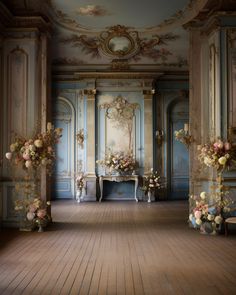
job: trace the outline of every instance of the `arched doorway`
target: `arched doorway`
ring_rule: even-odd
[[[56,150],[57,160],[55,166],[55,171],[53,176],[53,180],[52,199],[71,199],[75,198],[75,183],[74,179],[75,155],[75,113],[73,106],[70,101],[63,97],[58,97],[55,102],[53,116],[53,122],[56,128],[58,127],[63,129],[63,135],[60,140],[60,144],[56,145]]]
[[[189,154],[188,150],[185,145],[175,140],[174,132],[179,129],[183,129],[185,123],[188,123],[189,119],[189,103],[187,98],[178,98],[171,102],[168,109],[168,119],[167,126],[168,130],[167,147],[167,171],[168,193],[168,198],[173,200],[174,199],[188,199],[189,189]]]

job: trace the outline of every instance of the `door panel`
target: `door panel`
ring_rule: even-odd
[[[189,105],[187,100],[178,101],[171,105],[169,112],[169,140],[168,144],[169,148],[168,157],[169,158],[168,165],[168,170],[169,198],[172,199],[188,199],[189,187],[189,154],[188,150],[185,145],[175,140],[174,132],[179,129],[183,129],[185,123],[188,123],[189,117],[188,113],[188,109]]]
[[[54,178],[53,191],[52,199],[70,199],[74,198],[74,142],[74,122],[73,109],[70,105],[66,100],[62,98],[58,98],[54,107],[54,125],[56,128],[58,127],[63,129],[62,137],[60,139],[60,143],[56,145],[56,154],[57,158],[55,166]]]

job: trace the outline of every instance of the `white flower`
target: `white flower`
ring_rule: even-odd
[[[193,214],[190,214],[189,216],[189,220],[192,221],[193,217]]]
[[[32,166],[32,162],[29,160],[28,159],[25,163],[26,168],[30,168]]]
[[[27,218],[30,222],[31,221],[34,219],[35,215],[35,213],[29,212],[27,214]]]
[[[220,157],[218,161],[220,165],[225,165],[227,161],[227,158],[223,156],[221,157]]]
[[[29,145],[29,150],[33,152],[36,150],[35,145]]]
[[[42,140],[38,139],[34,141],[34,145],[38,148],[40,148],[44,145],[43,144]]]
[[[220,215],[218,216],[216,216],[214,220],[216,224],[221,224],[223,219]]]
[[[196,219],[196,223],[197,225],[201,225],[202,224],[202,220],[200,219]]]
[[[215,217],[214,215],[210,214],[208,214],[207,218],[209,221],[213,221]]]
[[[208,157],[204,157],[204,164],[208,166],[211,166],[211,161]]]
[[[201,192],[200,195],[200,197],[203,201],[206,197],[206,192]]]
[[[7,154],[5,155],[8,160],[11,160],[12,158],[12,153],[11,152],[7,152],[9,153],[5,153]]]

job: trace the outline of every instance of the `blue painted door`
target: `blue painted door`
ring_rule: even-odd
[[[63,129],[62,136],[60,140],[60,143],[56,145],[56,154],[57,160],[56,160],[54,176],[52,195],[52,199],[72,199],[75,197],[74,180],[74,150],[75,142],[74,129],[75,131],[74,122],[74,113],[73,108],[69,101],[63,98],[57,98],[56,102],[54,105],[54,116],[53,123],[56,128],[58,127]]]
[[[189,107],[188,100],[182,100],[178,101],[175,101],[171,106],[169,110],[169,118],[168,123],[169,127],[168,134],[169,132],[168,149],[168,183],[169,199],[188,199],[189,189],[189,154],[188,150],[185,145],[175,140],[174,134],[175,130],[183,129],[185,123],[188,123],[189,119]]]

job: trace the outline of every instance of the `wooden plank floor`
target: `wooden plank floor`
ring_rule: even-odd
[[[187,294],[216,295],[220,294],[231,295],[236,294],[236,235],[231,233],[228,237],[220,236],[205,236],[187,226],[188,213],[187,202],[182,201],[149,203],[120,202],[84,203],[78,204],[73,201],[59,201],[53,203],[52,210],[54,222],[44,233],[33,232],[29,233],[11,229],[0,231],[0,294],[63,294],[138,295]]]

